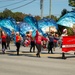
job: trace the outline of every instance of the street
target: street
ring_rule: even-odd
[[[0,48],[0,75],[75,75],[75,64],[74,66],[75,62],[75,57],[74,52],[73,52],[66,53],[65,57],[66,55],[67,59],[62,59],[62,55],[61,48],[57,47],[55,51],[54,52],[53,50],[54,54],[47,54],[49,53],[45,50],[42,50],[41,54],[41,58],[36,57],[36,53],[31,53],[29,52],[29,48],[27,47],[23,47],[21,46],[20,50],[20,54],[18,57],[16,54],[16,48],[12,43],[11,46],[11,50],[6,50],[6,54],[2,54],[1,49],[1,45]]]

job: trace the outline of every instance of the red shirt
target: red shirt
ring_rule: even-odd
[[[2,37],[2,42],[6,42],[6,37],[8,37],[4,34],[0,37]]]
[[[36,31],[36,35],[35,38],[36,44],[42,44],[40,43],[44,40],[46,41],[48,40],[44,37],[40,35],[39,35],[38,31]]]
[[[21,37],[18,35],[16,35],[16,42],[20,42],[21,41]]]

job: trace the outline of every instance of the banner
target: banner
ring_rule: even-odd
[[[62,41],[62,52],[75,51],[75,36],[63,36]]]

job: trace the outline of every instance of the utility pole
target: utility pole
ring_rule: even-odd
[[[51,18],[51,0],[49,2],[49,18]],[[49,28],[49,33],[50,31],[50,26]]]
[[[43,0],[40,0],[40,4],[41,16],[41,20],[43,17]]]
[[[49,9],[49,16],[51,19],[51,0],[50,0]]]

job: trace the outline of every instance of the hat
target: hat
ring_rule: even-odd
[[[15,33],[19,35],[19,32],[17,32]]]
[[[67,30],[68,29],[63,29],[63,33],[65,33]]]

